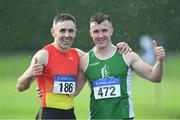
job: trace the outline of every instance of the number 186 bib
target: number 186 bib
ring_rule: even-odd
[[[53,91],[54,93],[65,94],[73,94],[75,91],[75,76],[71,75],[56,75],[52,78],[54,79],[54,84]]]
[[[100,79],[92,81],[92,84],[94,92],[95,99],[101,99],[108,98],[119,97],[121,96],[120,87],[120,79],[118,78],[106,78],[104,79]]]

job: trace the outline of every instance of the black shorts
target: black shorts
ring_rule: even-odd
[[[37,120],[41,120],[44,119],[42,120],[49,119],[67,119],[76,120],[75,113],[74,115],[74,111],[73,107],[72,109],[65,110],[63,109],[49,108],[45,107],[47,108],[40,108],[40,109],[35,119]]]

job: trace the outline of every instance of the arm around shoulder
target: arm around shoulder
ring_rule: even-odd
[[[75,48],[75,49],[80,57],[80,58],[84,56],[85,54],[85,52],[77,48]]]
[[[75,91],[74,96],[78,95],[79,94],[81,90],[84,86],[87,80],[86,79],[85,74],[85,70],[87,65],[86,65],[88,61],[87,62],[87,58],[88,54],[86,52],[86,55],[85,53],[83,57],[81,57],[79,67],[78,75],[76,85],[76,93]]]
[[[73,95],[73,96],[77,96],[80,92],[84,86],[86,82],[86,79],[84,74],[81,69],[80,67],[79,69],[76,83],[76,89],[74,94]]]

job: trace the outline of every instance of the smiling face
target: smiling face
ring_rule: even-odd
[[[51,30],[52,36],[54,37],[54,41],[55,47],[56,47],[61,50],[64,51],[65,51],[72,46],[74,39],[76,35],[76,26],[73,21],[69,20],[64,20],[66,21],[59,21],[56,25],[55,24]]]
[[[111,44],[111,37],[113,33],[113,30],[112,23],[107,20],[104,21],[98,24],[97,22],[91,22],[90,25],[90,35],[93,39],[94,43],[95,43],[96,47],[101,48],[107,47],[107,46]]]

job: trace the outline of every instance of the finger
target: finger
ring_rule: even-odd
[[[41,75],[43,72],[43,66],[37,63],[35,63],[37,64],[32,65],[30,69],[30,74],[34,77],[38,76],[36,75]],[[37,62],[37,58],[36,60],[34,58],[34,63],[36,61]]]
[[[35,73],[36,77],[38,75],[42,75],[43,73],[43,71],[41,70],[37,70]]]
[[[39,91],[39,87],[36,87],[36,91]]]
[[[39,97],[42,98],[43,94],[41,89],[38,90],[40,91],[37,91]]]
[[[157,43],[154,39],[153,42],[153,48],[155,52],[157,45]]]
[[[161,51],[158,51],[156,55],[157,55],[157,60],[159,61],[163,61],[163,60],[165,56],[165,51],[163,50],[159,50]]]
[[[126,49],[126,47],[124,45],[121,50],[120,49],[121,53],[124,53]]]
[[[36,91],[39,91],[42,90],[38,87],[36,87]]]
[[[42,96],[43,95],[39,95],[37,96],[41,98]]]
[[[40,95],[42,94],[42,90],[40,88],[36,88],[37,93]]]
[[[128,50],[128,46],[125,42],[123,45],[122,43],[121,53],[124,53],[127,48]]]
[[[156,46],[156,52],[164,52],[164,48],[162,46],[158,46],[157,48]]]
[[[127,54],[129,51],[129,47],[127,46],[123,52],[123,54]]]
[[[38,60],[35,56],[34,63],[35,64],[39,63],[38,62]]]
[[[38,63],[36,64],[32,67],[37,68],[39,68],[37,69],[42,68],[43,70],[44,66]]]
[[[124,54],[129,53],[127,52],[132,52],[132,50],[127,44],[126,50],[125,48]]]
[[[122,48],[122,47],[121,43],[117,43],[116,45],[119,50],[123,49]]]
[[[34,70],[33,75],[35,76],[42,75],[43,74],[43,70],[41,69],[34,69],[33,72]]]
[[[165,52],[163,50],[162,52],[158,52],[157,55],[158,56],[159,56],[162,57],[160,56],[164,57],[165,56]]]
[[[34,61],[34,67],[42,66],[43,69],[45,66],[45,64],[41,64],[37,58],[35,56]]]
[[[129,48],[129,52],[132,52],[132,50],[133,49]]]
[[[33,71],[36,71],[34,72],[39,71],[43,71],[43,66],[42,65],[40,66],[33,66]]]
[[[44,74],[43,73],[43,66],[37,63],[37,64],[34,65],[32,71],[33,71],[33,75],[36,76]]]

